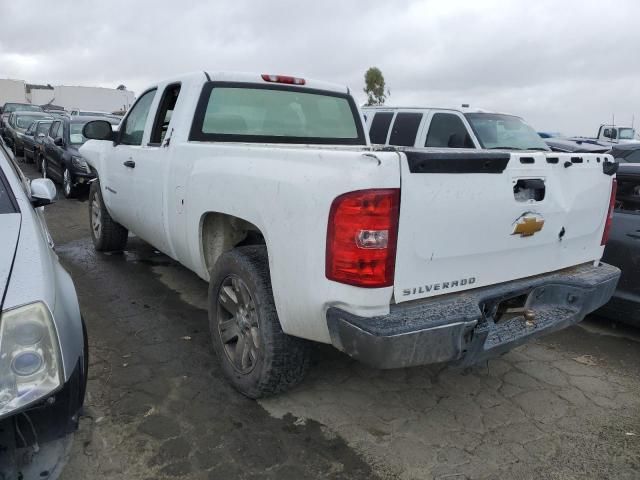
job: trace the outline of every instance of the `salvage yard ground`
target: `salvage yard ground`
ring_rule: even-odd
[[[289,393],[256,403],[237,394],[224,379],[211,349],[206,308],[207,285],[192,273],[137,238],[130,238],[125,254],[96,254],[90,240],[86,199],[60,200],[45,211],[58,254],[75,281],[90,337],[91,365],[85,413],[62,479],[151,479],[160,478],[215,479],[255,478],[404,479],[546,478],[557,479],[588,478],[640,479],[640,331],[595,318],[466,371],[437,367],[389,371],[372,370],[325,346],[317,347],[311,372],[301,386]],[[23,166],[29,177],[37,176],[33,166]]]

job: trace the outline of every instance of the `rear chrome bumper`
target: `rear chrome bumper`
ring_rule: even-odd
[[[444,295],[428,299],[392,305],[389,315],[373,317],[359,317],[334,307],[327,309],[327,321],[333,345],[350,356],[374,367],[386,369],[447,362],[469,365],[506,352],[538,336],[558,330],[579,322],[588,314],[606,303],[612,296],[620,275],[618,268],[602,263],[595,267],[590,263],[550,273],[458,293]],[[503,300],[526,294],[525,308],[533,312],[533,319],[525,320],[523,315],[496,323],[494,316],[497,305]]]

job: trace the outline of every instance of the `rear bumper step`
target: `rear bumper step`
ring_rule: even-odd
[[[551,273],[438,297],[393,305],[388,315],[367,318],[354,315],[332,306],[327,312],[327,321],[333,345],[350,356],[374,367],[386,369],[447,362],[468,365],[506,352],[535,337],[578,323],[588,314],[606,303],[613,294],[620,275],[618,268],[605,264],[594,266],[590,263]],[[527,319],[524,314],[495,323],[496,313],[499,304],[505,300],[522,296],[526,298],[523,307],[527,312]]]

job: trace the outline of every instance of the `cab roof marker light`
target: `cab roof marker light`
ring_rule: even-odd
[[[283,75],[265,74],[260,75],[264,81],[273,83],[277,83],[299,85],[305,85],[306,81],[304,78]]]

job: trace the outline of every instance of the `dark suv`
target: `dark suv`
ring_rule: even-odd
[[[32,123],[38,120],[50,119],[51,117],[42,112],[16,111],[10,114],[4,130],[5,139],[7,143],[13,150],[14,156],[18,157],[23,154],[24,140],[25,133]]]
[[[88,181],[96,177],[77,149],[87,140],[82,133],[83,127],[88,122],[99,118],[93,117],[76,117],[72,118],[55,118],[43,143],[43,151],[40,167],[43,177],[49,177],[62,185],[65,198],[73,197],[81,188],[87,187]],[[113,124],[120,123],[114,120]],[[100,118],[101,120],[105,120],[104,116]]]

